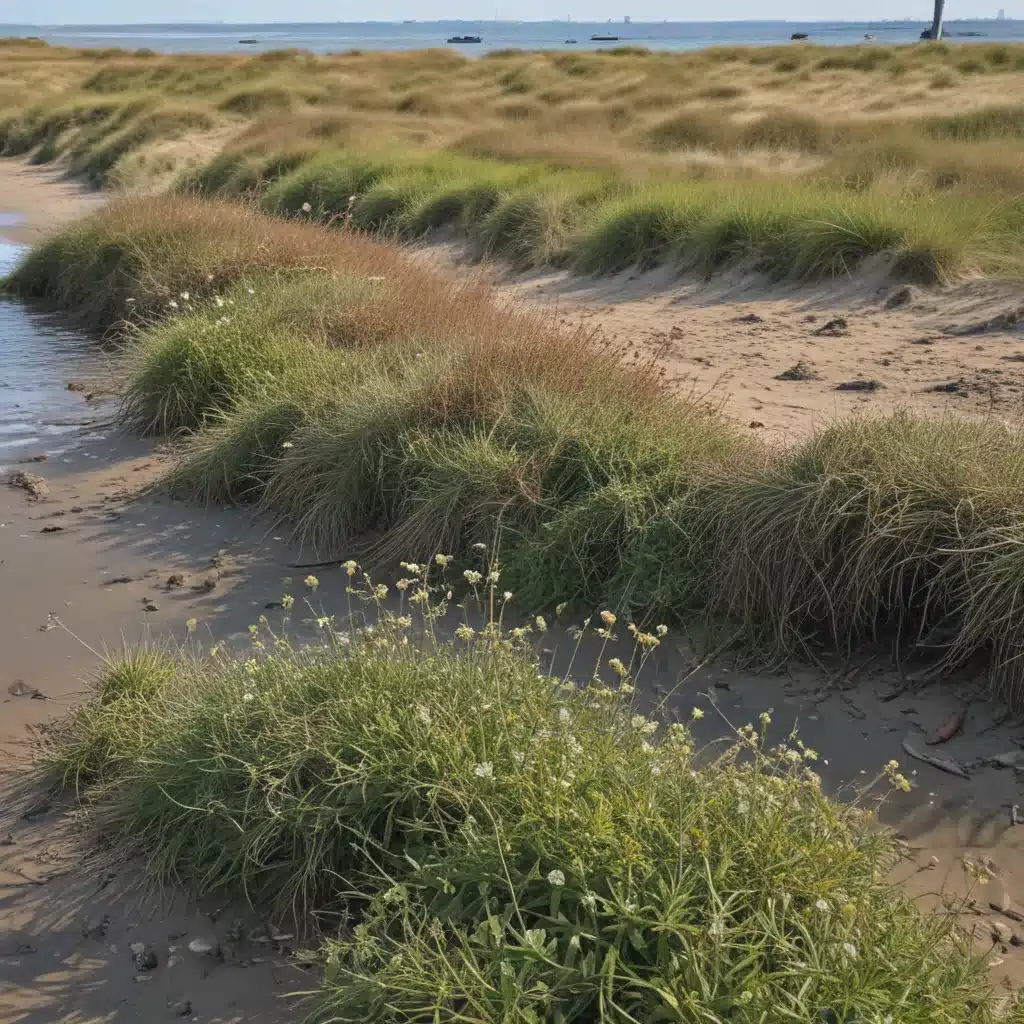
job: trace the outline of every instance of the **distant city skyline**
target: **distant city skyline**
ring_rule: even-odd
[[[210,0],[149,0],[144,5],[123,0],[13,0],[6,0],[3,6],[3,23],[38,25],[227,24],[358,22],[365,19],[366,9],[354,4],[339,4],[321,0],[220,0],[216,22],[210,18]],[[707,17],[705,4],[671,2],[667,0],[632,0],[639,5],[633,8],[627,0],[590,0],[576,11],[569,0],[562,0],[566,10],[557,14],[557,19],[584,22],[620,21],[629,16],[634,23],[749,20],[830,21],[931,20],[931,0],[904,0],[894,12],[891,0],[860,0],[852,6],[837,0],[779,0],[768,9],[761,0],[718,0],[713,18]],[[373,21],[493,20],[551,21],[556,15],[546,0],[449,0],[443,5],[423,0],[386,0],[373,8]],[[984,0],[956,0],[946,5],[946,20],[996,18],[1001,8]],[[1006,19],[1024,18],[1024,0],[1004,9]]]

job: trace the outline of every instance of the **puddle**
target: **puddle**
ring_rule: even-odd
[[[24,223],[25,219],[21,214],[0,211],[0,228],[7,227],[12,227]]]
[[[97,341],[65,326],[58,317],[35,310],[19,302],[0,298],[0,472],[20,456],[42,454],[61,455],[82,431],[109,418],[109,409],[84,397],[97,387],[108,391],[112,376],[109,363]],[[0,276],[9,272],[26,248],[0,239]],[[67,389],[69,382],[81,382],[85,391]]]
[[[11,271],[26,247],[9,242],[0,237],[0,276],[4,276]],[[4,222],[0,220],[0,226]]]

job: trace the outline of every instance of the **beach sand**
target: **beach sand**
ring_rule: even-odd
[[[28,814],[42,797],[27,780],[26,728],[63,714],[107,653],[131,642],[171,638],[180,643],[246,645],[249,625],[281,596],[298,563],[314,559],[289,543],[286,533],[238,508],[197,508],[170,499],[155,486],[169,456],[151,442],[121,436],[111,429],[105,438],[77,441],[69,458],[24,467],[45,477],[51,494],[36,503],[21,489],[0,485],[0,651],[0,745],[8,756],[0,797],[0,1024],[83,1024],[174,1019],[262,1024],[301,1020],[302,1012],[284,996],[314,987],[317,976],[288,963],[290,940],[259,942],[266,924],[245,907],[190,902],[184,893],[154,893],[141,886],[141,865],[116,861],[98,849],[82,816],[60,805]],[[993,923],[1024,932],[1024,926],[988,905],[1024,909],[1024,829],[1011,825],[1010,811],[1020,789],[1016,771],[994,767],[990,758],[1019,749],[1024,717],[1009,715],[985,699],[983,681],[964,677],[923,683],[892,665],[885,651],[861,652],[850,661],[768,676],[750,672],[723,658],[704,664],[698,638],[669,637],[647,671],[644,700],[652,702],[679,684],[670,704],[686,717],[693,705],[706,711],[696,733],[700,743],[718,743],[728,727],[756,721],[761,711],[773,709],[772,739],[782,740],[796,723],[805,742],[819,751],[824,785],[851,798],[894,757],[914,785],[885,804],[881,816],[906,838],[909,858],[895,873],[929,910],[941,906],[940,892],[976,901],[960,921],[992,956],[994,984],[1024,983],[1024,950],[992,943]],[[63,183],[0,161],[0,210],[26,211],[28,226],[47,209],[51,224],[93,205],[91,195],[76,206]],[[318,569],[317,610],[343,614],[347,578],[339,568]],[[969,765],[968,780],[908,758],[902,744]],[[964,729],[946,744],[927,747],[925,739],[960,711],[967,711]],[[160,961],[156,969],[138,975],[132,963],[131,943],[151,943]],[[988,885],[979,886],[963,868],[964,857],[987,866]],[[188,951],[193,938],[221,945],[222,959]],[[572,641],[553,630],[548,639],[563,655]],[[295,615],[298,637],[312,637],[316,627]],[[200,625],[190,638],[185,623],[194,616]],[[184,576],[183,586],[167,587],[171,574]]]
[[[100,207],[108,199],[108,194],[90,189],[80,183],[66,177],[60,168],[52,166],[34,166],[22,159],[2,159],[0,163],[0,216],[14,214],[13,218],[0,219],[0,237],[10,242],[32,244],[57,227]]]
[[[1024,410],[1024,288],[1020,283],[970,279],[942,289],[892,285],[883,262],[877,261],[852,275],[810,285],[773,282],[747,269],[722,274],[711,281],[685,279],[673,267],[588,280],[559,270],[514,275],[499,265],[488,269],[497,289],[514,301],[552,310],[568,325],[584,324],[625,350],[628,358],[656,357],[682,392],[710,404],[735,421],[780,442],[798,439],[844,415],[901,408],[932,415],[957,414],[1019,423]],[[421,258],[448,270],[465,264],[463,247],[431,245],[420,249]]]

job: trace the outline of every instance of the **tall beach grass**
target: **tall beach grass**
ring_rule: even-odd
[[[400,250],[363,236],[268,217],[247,209],[177,196],[123,201],[42,244],[12,274],[7,287],[84,310],[98,328],[118,323],[129,295],[150,320],[136,319],[127,334],[131,369],[122,407],[125,421],[139,430],[185,434],[171,482],[182,493],[203,501],[242,496],[293,530],[320,560],[339,557],[364,543],[377,559],[428,558],[439,550],[464,552],[481,541],[500,551],[511,586],[541,611],[562,601],[607,602],[658,617],[734,619],[766,661],[879,639],[934,671],[986,663],[993,687],[1014,703],[1021,695],[1020,626],[1015,615],[1021,523],[1019,436],[1002,424],[896,414],[838,422],[787,448],[770,447],[706,409],[673,394],[656,362],[635,361],[580,331],[562,332],[550,318],[500,306],[479,289],[463,289],[404,258]]]
[[[933,282],[965,274],[1020,276],[1024,269],[1020,240],[1024,214],[1022,47],[1017,45],[718,48],[702,52],[494,53],[479,61],[442,51],[317,56],[297,51],[219,57],[83,52],[13,42],[0,50],[0,155],[22,155],[38,163],[57,162],[100,187],[184,190],[219,197],[244,197],[279,215],[347,224],[408,240],[444,232],[462,237],[474,253],[508,259],[517,269],[550,264],[594,272],[661,262],[710,273],[732,260],[748,260],[777,276],[824,277],[849,273],[865,256],[886,254],[896,276]]]

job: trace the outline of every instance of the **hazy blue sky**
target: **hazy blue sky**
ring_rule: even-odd
[[[784,19],[793,20],[930,18],[932,0],[800,0],[718,0],[713,4],[691,0],[581,0],[472,0],[378,0],[374,4],[321,0],[171,0],[1,0],[0,17],[1,21],[43,24],[212,21],[218,19],[228,22],[308,22],[382,20],[494,17],[496,6],[502,18],[536,20],[570,16],[577,20],[603,20],[629,14],[636,20]],[[947,18],[993,17],[1001,5],[1009,17],[1024,17],[1024,0],[947,0]]]

